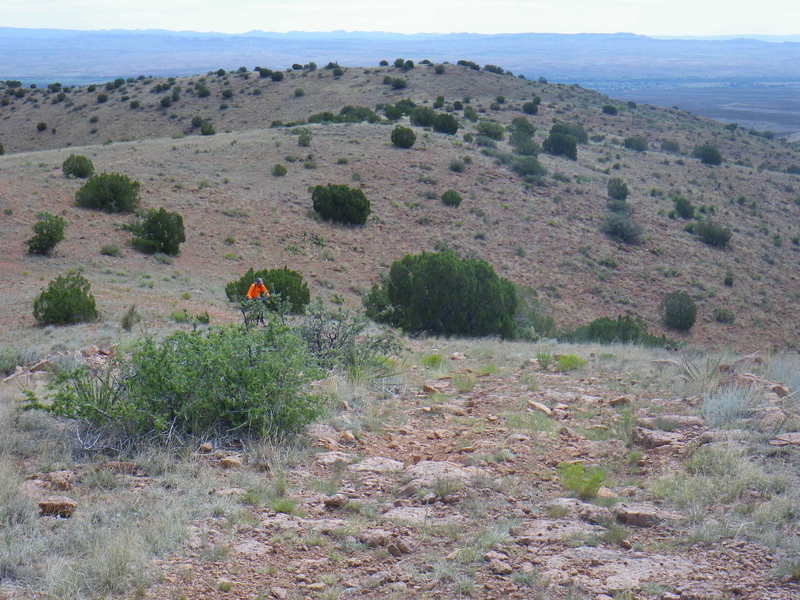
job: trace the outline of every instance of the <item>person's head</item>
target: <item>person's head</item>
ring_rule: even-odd
[[[263,285],[263,281],[262,278],[257,278],[256,281],[257,284],[262,285]]]

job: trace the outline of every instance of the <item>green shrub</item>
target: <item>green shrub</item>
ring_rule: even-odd
[[[629,190],[627,184],[620,178],[612,178],[608,180],[607,189],[609,199],[622,200],[626,200],[629,194]]]
[[[312,194],[313,208],[323,219],[343,223],[361,225],[365,224],[370,211],[370,202],[361,190],[343,185],[330,184],[326,186],[319,185],[314,188]]]
[[[433,334],[478,336],[497,335],[508,338],[515,334],[514,317],[517,306],[517,299],[514,285],[497,275],[489,264],[479,259],[461,258],[451,251],[408,255],[392,264],[388,277],[374,286],[363,301],[370,318],[397,326],[411,333],[428,332]]]
[[[618,114],[618,110],[615,106],[611,105],[604,105],[602,108],[603,115],[604,114],[612,116],[616,116]]]
[[[663,140],[661,143],[661,150],[665,152],[674,153],[680,153],[680,146],[678,142],[671,140]]]
[[[445,113],[439,113],[435,116],[432,124],[434,131],[451,135],[457,133],[459,127],[458,122],[452,115]]]
[[[47,128],[47,124],[44,122],[38,122],[36,128],[38,132],[40,132],[45,131]]]
[[[42,291],[35,300],[33,306],[33,315],[38,324],[43,325],[53,324],[62,325],[95,320],[98,316],[94,298],[90,290],[90,283],[78,271],[71,271],[50,282],[47,289]]]
[[[722,156],[719,150],[714,145],[707,143],[695,147],[692,153],[692,156],[699,159],[703,164],[710,165],[720,165],[722,162]]]
[[[312,133],[307,130],[302,130],[298,136],[298,145],[302,147],[306,147],[310,146],[312,139]]]
[[[5,149],[2,143],[0,143],[0,156],[4,155],[5,151]]]
[[[584,343],[591,342],[606,344],[624,343],[641,345],[651,347],[674,347],[674,343],[664,337],[657,337],[648,332],[646,324],[639,318],[625,315],[614,319],[606,317],[596,319],[570,333],[560,335],[559,339],[564,341]]]
[[[436,112],[432,109],[427,107],[418,106],[413,109],[410,114],[410,120],[413,125],[424,127],[431,127],[436,116]]]
[[[543,150],[547,153],[556,156],[564,156],[572,160],[577,160],[577,141],[574,136],[560,133],[552,133],[548,136],[543,143]]]
[[[442,194],[441,200],[444,205],[452,207],[458,207],[462,201],[461,195],[455,190],[450,189]]]
[[[161,253],[173,256],[178,254],[180,245],[185,241],[185,233],[182,216],[178,213],[168,212],[163,208],[157,209],[149,209],[141,218],[139,222],[130,228],[134,235],[133,240],[133,247],[148,254]]]
[[[559,122],[551,126],[550,134],[568,135],[574,137],[577,143],[582,144],[588,143],[588,135],[582,124],[574,124]]]
[[[297,314],[302,313],[304,308],[310,301],[310,294],[308,286],[299,272],[284,267],[280,269],[254,271],[250,269],[240,278],[225,285],[225,294],[230,301],[240,302],[246,298],[246,293],[250,286],[257,278],[261,278],[271,294],[279,295],[282,300],[288,301],[291,311]],[[268,306],[273,310],[277,308],[277,303],[271,301]]]
[[[728,271],[725,275],[723,282],[726,287],[732,287],[734,282],[734,277],[732,272]]]
[[[687,331],[692,327],[695,322],[697,308],[693,299],[684,291],[675,291],[668,294],[664,299],[662,303],[663,321],[668,328],[680,331]]]
[[[466,106],[464,109],[464,118],[470,121],[474,122],[478,120],[478,114],[475,109],[470,106]]]
[[[64,236],[64,229],[67,223],[65,219],[59,216],[53,215],[47,212],[42,212],[37,215],[38,220],[33,226],[34,236],[25,242],[28,246],[28,252],[32,254],[48,255],[59,242],[63,240]]]
[[[504,138],[504,127],[499,123],[492,121],[483,120],[478,123],[477,128],[478,134],[501,142]]]
[[[539,104],[534,102],[526,102],[522,105],[522,109],[524,113],[530,115],[534,115],[538,114]]]
[[[101,247],[100,253],[105,256],[117,257],[121,256],[121,252],[119,246],[112,244],[106,244]]]
[[[275,177],[281,177],[287,175],[287,169],[284,165],[280,164],[275,164],[272,169],[272,175]]]
[[[130,179],[125,174],[111,173],[104,173],[92,176],[76,193],[76,204],[81,207],[101,210],[112,213],[117,212],[132,212],[138,207],[139,201],[138,195],[139,189],[139,183]]]
[[[524,157],[515,158],[511,167],[514,172],[524,178],[538,178],[546,175],[547,171],[539,162],[535,156],[526,156]]]
[[[59,416],[79,420],[128,439],[145,437],[169,443],[179,436],[191,435],[200,437],[236,433],[237,437],[252,435],[262,437],[298,432],[322,412],[325,403],[307,391],[310,383],[320,375],[301,338],[277,319],[270,319],[265,327],[252,330],[230,327],[190,332],[177,332],[160,341],[151,337],[139,342],[129,358],[121,358],[105,371],[93,373],[83,368],[63,375],[53,385],[53,402],[45,406],[29,397],[28,408],[39,408]]]
[[[606,218],[602,227],[602,231],[611,238],[629,244],[640,244],[642,231],[640,226],[629,216],[625,214],[615,213],[610,213]]]
[[[581,462],[571,463],[562,462],[557,467],[560,481],[562,486],[566,489],[574,493],[583,500],[590,500],[596,497],[598,491],[605,480],[605,473],[602,468],[596,466],[587,468]]]
[[[294,91],[294,97],[299,98],[299,97],[303,97],[305,94],[305,92],[303,88],[296,88]]]
[[[695,209],[691,202],[687,198],[677,195],[672,198],[674,205],[675,214],[684,219],[691,219],[695,217]]]
[[[413,146],[416,140],[416,135],[413,130],[407,127],[398,126],[391,132],[391,140],[394,146],[401,148],[409,148]]]
[[[558,371],[565,372],[573,371],[581,368],[587,364],[587,361],[575,355],[568,354],[566,355],[559,355],[556,359],[556,367]]]
[[[713,312],[714,319],[718,322],[724,324],[733,324],[735,321],[735,313],[731,309],[720,307],[716,307]]]
[[[435,66],[434,70],[437,75],[440,75],[445,73],[445,69],[444,65],[440,64],[439,64]]]
[[[94,174],[94,166],[91,160],[85,156],[72,154],[62,163],[62,171],[66,177],[87,178]]]
[[[200,131],[201,135],[207,136],[215,134],[215,128],[211,122],[206,120],[207,121],[203,121],[200,127]]]
[[[709,245],[716,247],[723,248],[727,247],[732,236],[731,230],[710,221],[698,221],[694,227],[694,234],[700,237],[703,242]]]
[[[624,141],[624,147],[638,152],[645,152],[648,148],[648,140],[642,136],[633,136],[627,137]]]

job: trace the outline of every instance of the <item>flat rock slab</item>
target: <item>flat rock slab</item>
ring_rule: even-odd
[[[650,429],[658,429],[663,427],[682,428],[701,427],[705,426],[705,422],[703,418],[698,416],[676,415],[663,415],[658,417],[642,417],[637,419],[637,423],[643,427]]]
[[[312,531],[323,534],[329,534],[347,527],[347,522],[342,519],[303,519],[279,513],[274,516],[263,520],[261,524],[265,527],[273,527],[285,530],[305,530]]]
[[[405,470],[404,474],[411,479],[411,483],[417,487],[426,487],[431,486],[438,481],[449,480],[455,480],[463,483],[467,483],[478,477],[486,475],[484,471],[476,467],[466,467],[447,461],[422,461]]]
[[[349,468],[351,471],[358,472],[384,473],[399,472],[403,470],[405,466],[403,462],[388,458],[382,457],[368,457],[362,461],[351,465]]]
[[[574,498],[557,498],[547,504],[547,509],[555,511],[562,511],[566,515],[574,516],[579,518],[583,521],[595,524],[607,523],[612,520],[613,516],[610,510],[607,508],[584,502]]]
[[[390,510],[382,515],[383,519],[388,521],[411,525],[445,525],[459,521],[460,517],[457,515],[446,517],[436,517],[430,507],[398,507]]]
[[[540,519],[535,521],[523,524],[513,529],[512,534],[518,543],[527,544],[561,542],[570,537],[601,535],[606,530],[602,527],[575,520],[562,520]]]
[[[653,527],[664,521],[681,519],[679,514],[663,510],[649,504],[619,504],[614,507],[613,511],[619,521],[625,524],[641,527]]]
[[[654,448],[672,445],[680,443],[682,439],[681,435],[677,433],[655,430],[651,430],[639,427],[637,427],[635,433],[635,438],[638,443],[647,448]]]
[[[316,455],[315,460],[318,464],[327,466],[336,464],[337,463],[350,464],[355,462],[356,458],[354,455],[337,451],[331,451],[329,452],[323,452]]]
[[[265,554],[269,552],[270,548],[264,544],[255,540],[247,540],[234,546],[233,550],[237,553],[249,556],[257,556]]]
[[[693,564],[685,559],[675,556],[626,552],[614,549],[583,547],[569,549],[548,559],[541,575],[555,581],[562,581],[566,576],[578,584],[589,589],[614,593],[627,590],[638,589],[648,582],[663,584],[685,581],[692,572]]]
[[[63,497],[52,497],[41,501],[38,504],[41,516],[55,516],[63,518],[67,518],[71,517],[77,507],[77,503],[69,498]]]

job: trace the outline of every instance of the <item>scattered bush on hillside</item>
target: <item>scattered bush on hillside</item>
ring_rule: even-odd
[[[272,175],[275,177],[281,177],[287,175],[287,169],[284,165],[280,164],[275,164],[272,169]]]
[[[655,336],[648,331],[645,322],[638,317],[627,315],[622,315],[615,319],[604,317],[598,318],[586,325],[580,326],[572,332],[559,334],[559,340],[569,342],[582,343],[591,342],[605,344],[614,344],[619,343],[640,345],[650,347],[674,348],[677,344],[663,336]]]
[[[603,223],[602,230],[606,235],[613,239],[629,244],[640,244],[642,229],[630,216],[614,212],[608,215]]]
[[[200,131],[201,135],[205,136],[214,135],[215,133],[215,129],[213,125],[210,121],[205,120],[201,123],[200,127]]]
[[[620,178],[611,178],[608,182],[607,186],[608,198],[616,200],[626,200],[629,194],[629,190],[627,184]]]
[[[251,268],[240,278],[226,284],[225,291],[227,298],[234,302],[240,302],[246,298],[246,293],[250,286],[257,278],[261,278],[271,294],[279,296],[282,301],[288,301],[291,313],[298,314],[302,313],[305,307],[310,301],[310,294],[308,286],[304,280],[302,274],[287,267],[277,269],[266,269],[255,271]],[[271,310],[276,310],[279,305],[275,302],[269,301],[268,305]]]
[[[40,132],[45,131],[47,128],[47,124],[44,122],[38,122],[36,128],[38,132]]]
[[[437,113],[432,123],[434,131],[450,135],[453,135],[457,133],[459,127],[458,122],[452,115],[445,113]]]
[[[57,216],[47,212],[42,212],[37,214],[38,221],[33,226],[34,236],[26,241],[29,254],[49,255],[57,244],[64,239],[64,229],[67,223],[63,217]]]
[[[90,284],[78,271],[71,271],[50,282],[47,289],[42,291],[33,303],[33,316],[39,325],[63,325],[95,320],[98,316],[94,298],[90,290]]]
[[[96,99],[97,103],[103,103],[107,102],[108,99],[108,95],[104,93],[99,93],[101,94],[98,94]]]
[[[62,163],[62,171],[66,177],[87,178],[94,174],[94,166],[91,160],[85,156],[72,154]]]
[[[466,106],[463,112],[464,118],[472,122],[476,122],[478,119],[478,113],[470,106]]]
[[[732,231],[711,221],[699,221],[694,226],[694,234],[698,236],[705,243],[711,246],[722,248],[727,247],[732,236]]]
[[[555,133],[551,132],[548,138],[544,140],[542,148],[547,153],[556,156],[564,156],[572,160],[577,160],[577,141],[575,137],[571,135],[560,133]]]
[[[532,101],[523,103],[522,108],[523,112],[530,115],[534,115],[538,114],[539,108],[541,101],[541,97],[535,96]]]
[[[5,149],[2,143],[0,143],[0,156],[1,156],[5,153]]]
[[[298,136],[298,145],[301,147],[306,147],[310,146],[312,139],[312,134],[310,130],[304,129],[300,129]]]
[[[373,123],[379,122],[380,118],[376,113],[369,108],[358,106],[347,105],[340,110],[338,115],[328,111],[311,115],[308,119],[308,123],[354,123],[366,121]]]
[[[424,127],[431,127],[436,116],[436,112],[432,108],[419,106],[413,109],[410,114],[410,120],[413,125]]]
[[[370,202],[361,190],[343,185],[330,184],[326,186],[319,185],[314,188],[312,194],[313,208],[323,219],[348,224],[364,225],[370,212]]]
[[[178,254],[180,245],[185,241],[185,233],[182,216],[178,213],[166,211],[163,207],[158,209],[150,209],[140,217],[139,222],[129,227],[134,235],[132,243],[133,247],[140,251],[148,254],[161,253],[174,256]]]
[[[674,211],[676,215],[683,219],[691,219],[695,217],[695,209],[690,200],[680,195],[676,195],[672,197],[674,205]]]
[[[585,130],[582,124],[574,124],[559,122],[551,126],[550,134],[559,134],[572,136],[578,144],[584,144],[588,143],[588,134]]]
[[[541,165],[535,156],[525,156],[523,157],[515,158],[511,164],[511,168],[514,172],[527,180],[540,178],[547,174],[547,170]]]
[[[733,324],[735,321],[735,313],[731,309],[720,307],[714,308],[713,314],[715,321],[716,321],[722,324]]]
[[[473,61],[465,60],[457,60],[457,64],[461,66],[465,66],[477,71],[478,70],[480,70],[480,66],[474,62]]]
[[[603,115],[604,114],[612,116],[616,116],[618,114],[618,110],[615,106],[611,105],[604,105],[602,108]]]
[[[661,143],[661,150],[665,152],[674,153],[680,153],[680,146],[678,142],[671,140],[663,140]]]
[[[639,152],[643,152],[648,150],[648,141],[645,137],[641,136],[633,136],[625,138],[624,143],[625,148]]]
[[[720,165],[722,162],[722,156],[719,150],[714,145],[707,143],[695,147],[692,153],[692,156],[699,159],[703,164],[710,165]]]
[[[689,331],[695,322],[697,310],[696,304],[690,296],[684,291],[680,290],[669,293],[664,299],[662,303],[663,319],[664,324],[669,328],[679,331]]]
[[[484,120],[477,124],[477,130],[478,134],[501,142],[504,138],[504,127],[498,122]]]
[[[508,339],[514,335],[514,316],[518,304],[514,285],[497,275],[489,264],[479,259],[461,258],[450,251],[405,256],[392,264],[388,277],[374,287],[363,300],[369,317],[401,328],[410,333],[428,332],[434,334],[479,336],[498,335]]]
[[[462,203],[462,198],[460,194],[454,190],[450,189],[442,194],[441,200],[444,205],[452,207],[457,207]]]
[[[439,64],[435,66],[434,70],[437,75],[441,75],[445,73],[445,66],[441,64]]]
[[[280,82],[284,80],[284,73],[281,71],[273,71],[270,75],[271,80],[274,82]]]
[[[248,436],[268,437],[299,432],[323,411],[324,401],[308,392],[309,384],[321,374],[302,339],[278,318],[270,318],[264,327],[251,330],[231,327],[175,333],[160,341],[150,336],[139,342],[129,357],[123,357],[105,370],[92,372],[85,368],[66,373],[52,385],[52,402],[42,404],[29,394],[27,408],[37,408],[58,416],[78,420],[126,442],[143,439],[170,443],[185,436],[209,437],[235,433],[237,437]]]
[[[341,67],[337,67],[332,70],[332,76],[334,79],[338,79],[344,75],[344,71]],[[274,76],[273,75],[273,80],[275,80]]]
[[[398,126],[391,132],[391,140],[394,146],[401,148],[409,148],[413,146],[416,140],[416,135],[412,129],[406,127]]]
[[[502,75],[505,72],[504,69],[498,66],[490,64],[488,64],[483,67],[484,71]]]
[[[76,192],[76,204],[81,207],[101,210],[112,213],[117,212],[133,212],[138,206],[139,183],[130,179],[126,175],[117,173],[103,173],[92,177]]]

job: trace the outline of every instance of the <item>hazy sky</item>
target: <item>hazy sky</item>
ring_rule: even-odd
[[[334,29],[402,32],[473,32],[486,33],[549,32],[569,33],[586,32],[628,32],[655,35],[800,34],[800,2],[796,0],[762,0],[753,2],[742,0],[439,0],[138,0],[0,0],[0,26],[40,28],[95,29],[138,29],[151,28],[200,31],[243,32],[256,29],[268,31],[329,31]]]

